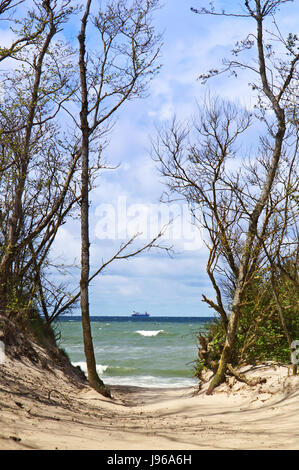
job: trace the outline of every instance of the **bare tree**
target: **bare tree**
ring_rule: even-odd
[[[81,303],[84,344],[89,380],[92,386],[105,395],[111,395],[97,375],[89,317],[88,288],[90,281],[115,260],[127,259],[154,247],[161,248],[159,241],[164,232],[164,228],[149,242],[140,247],[134,246],[138,233],[125,243],[90,276],[89,267],[89,194],[97,174],[103,167],[101,156],[105,136],[113,126],[112,118],[123,103],[135,97],[142,97],[146,92],[146,85],[160,69],[155,63],[159,53],[160,41],[151,24],[151,15],[158,5],[158,0],[143,0],[108,2],[105,8],[92,11],[92,1],[84,5],[78,42],[78,55],[79,69],[75,70],[73,63],[74,51],[57,37],[74,10],[69,0],[61,3],[51,1],[35,2],[35,9],[29,12],[30,20],[17,21],[19,28],[11,47],[2,50],[2,58],[11,58],[16,65],[14,72],[8,71],[5,78],[9,86],[0,114],[2,130],[0,137],[0,156],[2,173],[0,179],[1,210],[0,217],[0,299],[1,309],[8,314],[22,311],[19,301],[27,312],[38,305],[46,321],[50,323],[73,306],[80,297]],[[80,291],[68,297],[63,285],[59,286],[51,281],[49,273],[53,267],[51,250],[60,227],[79,205],[81,213],[82,254]],[[62,116],[75,124],[72,135],[64,133],[61,127]],[[95,37],[98,49],[88,46]],[[57,268],[66,271],[65,265]]]
[[[91,11],[92,1],[88,0],[81,21],[81,29],[78,37],[79,45],[80,90],[81,94],[80,107],[81,158],[82,162],[81,185],[81,269],[80,294],[84,347],[88,373],[88,378],[91,386],[104,395],[110,396],[110,392],[98,376],[97,372],[92,339],[89,314],[89,295],[88,288],[90,275],[89,246],[89,197],[90,175],[90,142],[99,139],[100,135],[110,127],[110,119],[115,114],[122,104],[131,99],[142,95],[148,81],[158,70],[155,61],[158,55],[160,39],[155,35],[151,22],[150,16],[158,4],[158,0],[135,0],[129,3],[122,0],[114,2],[109,1],[105,7],[98,10],[93,16]],[[87,39],[91,33],[87,32],[88,19],[93,25],[93,33],[101,47],[96,53],[91,51],[87,52]]]
[[[14,54],[14,61],[22,66],[14,71],[6,73],[6,82],[9,86],[5,99],[5,104],[0,108],[1,134],[0,146],[2,158],[7,166],[0,176],[1,190],[1,206],[0,227],[1,233],[0,286],[1,309],[6,311],[9,289],[13,286],[16,275],[20,287],[27,277],[46,257],[59,226],[78,199],[74,185],[71,189],[70,184],[74,179],[74,173],[80,154],[73,155],[64,143],[58,125],[54,122],[63,102],[71,97],[74,89],[69,80],[68,49],[60,47],[61,54],[57,54],[57,45],[51,47],[55,36],[72,11],[67,2],[56,8],[56,2],[47,2],[39,6],[32,16],[37,29],[42,31],[32,44],[30,49],[23,49]],[[60,159],[61,151],[69,154],[63,163]],[[19,33],[23,38],[22,27]]]
[[[43,21],[32,21],[28,21],[22,30],[20,30],[17,38],[13,40],[9,47],[0,47],[0,62],[1,62],[8,58],[14,58],[16,54],[17,54],[24,49],[35,44],[38,40],[40,34],[42,34],[47,26],[47,21],[45,17]],[[0,2],[0,15],[7,14],[6,18],[2,16],[1,20],[6,20],[7,22],[12,24],[17,23],[15,16],[16,11],[18,11],[18,5],[24,4],[25,0],[4,0]],[[28,13],[32,20],[36,18],[34,10],[30,10]],[[39,5],[43,8],[47,6],[51,7],[50,2],[44,2],[44,5]]]
[[[298,82],[298,70],[299,56],[295,45],[296,37],[291,35],[285,41],[276,23],[274,32],[269,33],[265,23],[285,1],[265,1],[255,0],[244,2],[242,12],[217,12],[213,6],[192,11],[198,13],[252,19],[256,26],[256,33],[237,44],[233,52],[236,59],[224,61],[224,68],[201,75],[204,82],[211,77],[227,71],[237,74],[239,70],[250,71],[256,78],[251,85],[257,94],[257,105],[253,113],[245,112],[230,104],[212,101],[203,111],[199,123],[192,129],[174,123],[169,130],[161,134],[154,148],[162,173],[166,177],[170,192],[178,192],[188,200],[210,240],[210,253],[207,270],[216,294],[216,301],[204,297],[205,301],[220,314],[226,331],[226,337],[220,360],[207,392],[209,394],[224,381],[228,370],[232,371],[231,363],[244,294],[263,256],[263,245],[273,213],[268,207],[281,163],[288,146],[294,146],[294,128],[298,127],[298,121],[288,118],[294,111],[294,104],[290,105],[290,95]],[[242,136],[257,119],[264,134],[259,136],[259,145],[254,151],[261,156],[251,164],[232,172],[229,166],[233,158],[238,157],[245,162],[245,150],[241,150]],[[223,285],[221,281],[229,279],[234,298],[231,303],[225,303]],[[256,52],[256,61],[241,62],[238,55],[249,49]],[[278,42],[285,47],[285,60],[276,60],[273,45]]]
[[[258,81],[255,86],[260,92],[260,103],[264,102],[274,112],[276,129],[270,133],[272,140],[270,148],[271,153],[265,178],[255,205],[250,214],[244,247],[242,253],[237,280],[227,332],[225,343],[217,372],[211,382],[208,393],[212,393],[215,387],[223,382],[232,351],[240,314],[240,306],[248,272],[253,245],[257,235],[258,225],[259,220],[270,196],[274,181],[283,151],[283,144],[285,139],[287,127],[286,116],[286,105],[284,101],[287,90],[291,88],[298,76],[299,53],[286,42],[286,52],[291,55],[290,60],[282,65],[277,63],[272,54],[268,54],[264,36],[265,32],[264,23],[268,16],[274,14],[276,9],[287,2],[284,1],[268,1],[255,0],[251,2],[247,0],[243,3],[248,16],[255,21],[256,27],[255,43],[257,50],[257,67],[255,71],[258,76]],[[230,68],[247,66],[237,61],[233,61],[228,64]],[[279,76],[275,73],[280,70]],[[277,79],[273,81],[276,74]]]

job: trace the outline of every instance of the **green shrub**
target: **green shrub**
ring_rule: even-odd
[[[241,309],[241,314],[231,361],[233,366],[239,366],[243,364],[255,364],[260,362],[271,361],[286,364],[290,364],[290,350],[284,330],[282,326],[269,280],[264,278],[259,278],[254,280],[247,289]],[[225,339],[225,330],[220,319],[215,319],[205,325],[204,331],[200,332],[198,336],[199,341],[198,358],[195,362],[195,376],[201,378],[202,372],[207,369],[216,370],[222,351]],[[286,278],[278,279],[279,297],[288,330],[292,340],[299,339],[299,295],[296,291],[293,284]]]

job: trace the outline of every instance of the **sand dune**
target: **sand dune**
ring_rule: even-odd
[[[9,359],[1,367],[0,390],[0,449],[102,449],[110,450],[133,449],[165,450],[220,449],[299,449],[299,377],[288,376],[289,368],[262,366],[247,371],[248,376],[266,376],[266,384],[251,387],[231,379],[229,384],[224,384],[211,396],[205,395],[205,387],[198,393],[193,389],[147,389],[135,387],[112,386],[113,400],[103,398],[85,384],[79,387],[59,370],[44,370],[26,360],[20,361]]]

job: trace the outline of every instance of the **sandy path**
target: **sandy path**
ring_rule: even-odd
[[[114,400],[105,399],[88,387],[77,388],[58,373],[43,372],[29,364],[6,364],[0,391],[0,449],[102,449],[110,450],[133,449],[165,450],[220,449],[299,449],[299,386],[298,377],[287,377],[287,368],[275,369],[261,368],[251,374],[268,376],[267,384],[250,389],[242,384],[234,383],[231,388],[224,385],[213,396],[206,396],[203,391],[195,395],[193,389],[146,389],[134,387],[112,387]]]

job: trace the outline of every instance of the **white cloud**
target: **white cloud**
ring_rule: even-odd
[[[52,258],[56,259],[60,259],[65,264],[79,263],[80,258],[80,248],[81,244],[80,239],[80,231],[77,226],[74,231],[74,225],[72,232],[70,225],[67,229],[66,226],[60,228],[55,239],[52,250],[51,254]]]

